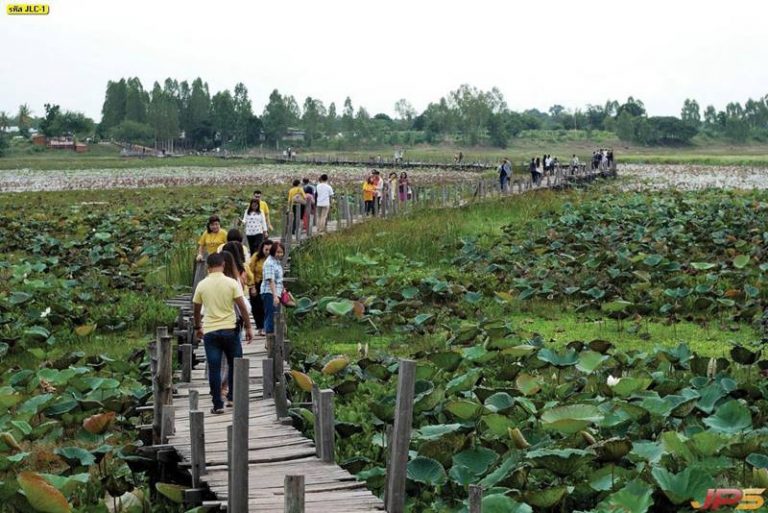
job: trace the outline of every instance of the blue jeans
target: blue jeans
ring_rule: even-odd
[[[276,308],[273,303],[273,295],[270,293],[261,294],[262,300],[264,307],[264,328],[265,334],[269,334],[274,333],[274,314],[279,310],[280,306],[279,304]]]
[[[242,355],[242,349],[239,338],[239,333],[234,329],[228,329],[209,332],[204,335],[204,345],[208,367],[208,375],[214,409],[219,409],[223,408],[223,403],[221,395],[221,372],[222,354],[226,357],[229,371],[227,376],[228,386],[227,400],[232,400],[234,376],[233,370],[234,366],[234,359],[238,354]]]
[[[506,189],[506,184],[508,180],[508,178],[505,174],[505,176],[501,176],[499,179],[500,185],[500,189],[503,193]]]

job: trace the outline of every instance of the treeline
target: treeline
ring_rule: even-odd
[[[327,104],[310,96],[299,102],[292,96],[273,90],[261,115],[254,114],[247,88],[242,83],[214,94],[200,77],[190,83],[169,78],[147,90],[136,77],[108,82],[100,122],[96,124],[81,113],[63,110],[57,105],[46,104],[44,117],[35,118],[27,106],[22,104],[16,117],[0,112],[0,129],[15,124],[23,135],[32,126],[49,136],[62,135],[90,136],[155,146],[172,150],[180,148],[202,150],[218,147],[240,149],[260,145],[275,148],[288,145],[334,149],[444,142],[472,145],[483,144],[504,147],[525,130],[585,130],[589,138],[593,131],[613,131],[621,140],[647,145],[687,145],[698,133],[739,143],[751,140],[768,141],[768,96],[743,103],[731,102],[720,112],[711,105],[702,110],[695,99],[686,99],[679,116],[649,116],[642,101],[631,97],[623,102],[610,100],[601,105],[588,105],[584,108],[569,109],[555,104],[545,112],[534,109],[517,112],[509,108],[503,95],[496,87],[486,92],[465,84],[427,106],[420,114],[405,98],[395,102],[395,118],[383,113],[373,114],[347,97],[339,109],[334,102]]]

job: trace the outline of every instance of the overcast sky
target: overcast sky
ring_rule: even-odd
[[[497,85],[514,111],[533,107],[545,110],[555,103],[571,108],[603,103],[607,99],[641,98],[652,115],[678,115],[684,98],[695,97],[703,107],[711,103],[721,110],[727,102],[768,95],[768,31],[763,28],[768,12],[768,1],[611,0],[461,1],[394,0],[380,1],[295,0],[289,1],[230,0],[219,2],[192,0],[49,0],[49,16],[8,16],[4,0],[0,20],[0,109],[15,114],[20,103],[28,103],[35,115],[43,115],[43,104],[50,101],[99,119],[107,80],[138,75],[147,90],[167,77],[191,80],[200,75],[213,93],[244,81],[259,115],[272,89],[295,96],[300,106],[307,95],[341,106],[346,96],[373,113],[394,113],[394,102],[405,97],[419,110],[465,82],[486,90]]]

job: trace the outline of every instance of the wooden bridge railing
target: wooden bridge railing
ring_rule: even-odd
[[[537,185],[530,179],[513,178],[502,191],[497,178],[482,178],[476,182],[414,188],[409,199],[403,200],[385,193],[380,204],[376,203],[372,217],[392,217],[418,208],[458,206],[468,201],[479,201],[489,197],[523,193],[538,188],[559,188],[615,173],[615,169],[605,171],[597,170],[558,168]],[[177,354],[180,382],[190,382],[194,360],[193,350],[197,343],[191,330],[192,320],[183,313],[192,305],[179,303],[181,311],[177,325],[170,335],[167,327],[158,327],[156,340],[150,343],[153,396],[151,434],[153,443],[162,448],[175,431],[173,397],[173,355]],[[385,490],[385,508],[389,513],[403,513],[405,506],[406,474],[413,412],[415,361],[402,358],[399,363],[395,417],[388,446],[389,451]],[[248,482],[249,362],[248,358],[236,358],[234,368],[234,399],[233,422],[228,428],[228,513],[248,513]],[[262,400],[274,400],[277,422],[291,424],[288,414],[289,402],[284,364],[289,358],[292,346],[287,338],[285,314],[280,308],[274,318],[275,333],[266,336],[267,357],[262,360],[263,380]],[[202,478],[206,473],[204,417],[198,406],[198,393],[191,389],[189,397],[189,410],[191,454],[191,488],[184,494],[189,506],[200,505],[203,496]],[[333,406],[334,390],[321,390],[313,386],[311,407],[316,422],[314,430],[316,454],[323,462],[335,463],[335,418]],[[309,209],[306,230],[301,225],[300,204],[284,212],[282,239],[285,245],[285,265],[290,251],[317,231],[317,212]],[[360,191],[343,192],[337,197],[335,215],[338,229],[350,226],[364,218]],[[295,513],[304,512],[304,476],[291,474],[285,477],[285,510]],[[469,511],[478,511],[483,491],[475,486],[470,492]],[[194,286],[205,275],[204,264],[196,262]],[[172,345],[173,335],[180,343],[174,352]],[[298,222],[295,230],[291,229],[295,218]]]

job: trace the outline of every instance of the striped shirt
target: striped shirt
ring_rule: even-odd
[[[281,296],[283,289],[283,270],[280,261],[270,255],[263,264],[263,277],[260,292],[262,294],[271,294],[270,281],[274,282],[276,295]]]

